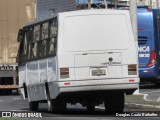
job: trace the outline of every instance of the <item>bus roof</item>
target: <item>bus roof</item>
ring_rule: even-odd
[[[86,9],[88,10],[83,10],[73,11],[67,12],[59,13],[59,15],[64,15],[68,16],[72,15],[70,16],[75,15],[84,15],[93,14],[91,15],[98,14],[128,14],[129,11],[127,10],[123,10],[109,9],[88,9],[90,10]]]
[[[72,11],[62,12],[51,16],[45,19],[39,19],[29,23],[24,26],[24,28],[28,26],[31,26],[42,23],[43,22],[47,21],[56,17],[59,15],[64,16],[62,15],[68,16],[76,15],[80,15],[84,14],[82,15],[93,14],[128,14],[128,10],[119,10],[111,9],[113,10],[109,9],[90,9],[92,10],[86,9],[88,10],[82,10]]]

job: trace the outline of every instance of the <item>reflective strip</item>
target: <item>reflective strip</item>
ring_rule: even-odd
[[[0,85],[0,89],[9,88],[19,88],[19,86],[17,85]]]

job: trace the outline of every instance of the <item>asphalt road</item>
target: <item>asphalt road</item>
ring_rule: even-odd
[[[125,117],[127,118],[121,117],[112,117],[117,115],[113,114],[106,114],[103,106],[99,107],[96,108],[95,112],[91,113],[88,113],[86,109],[79,104],[73,106],[68,104],[67,107],[68,108],[66,113],[64,114],[55,114],[47,112],[47,104],[45,103],[41,103],[40,106],[38,113],[42,114],[42,116],[48,117],[46,118],[33,118],[36,119],[43,119],[66,120],[84,120],[82,119],[89,120],[112,120],[129,119],[131,120],[136,118],[134,117]],[[20,95],[16,95],[13,91],[13,94],[11,95],[0,95],[0,111],[4,111],[21,112],[32,112],[30,111],[29,110],[28,102],[27,100],[23,101]],[[140,88],[140,92],[142,93],[149,94],[149,98],[157,100],[160,96],[160,88],[155,87],[153,84],[149,84],[145,85],[142,85]],[[134,109],[134,106],[125,106],[124,112],[125,112],[130,115],[136,111],[142,111],[146,108],[141,107]],[[136,117],[137,120],[148,119],[160,119],[156,117],[151,118],[153,117],[146,118],[144,117]],[[140,113],[141,115],[141,112]]]
[[[68,108],[66,113],[64,114],[55,114],[48,112],[47,111],[47,104],[43,103],[44,104],[40,104],[40,108],[39,108],[38,112],[34,112],[34,113],[38,113],[42,114],[43,117],[41,118],[33,118],[31,119],[38,120],[40,119],[45,120],[43,119],[50,120],[119,120],[123,119],[130,120],[134,120],[135,118],[135,117],[127,117],[125,118],[121,116],[125,114],[126,113],[118,114],[116,118],[116,114],[106,114],[106,113],[103,107],[97,107],[95,111],[96,112],[88,113],[86,110],[86,108],[84,108],[79,104],[78,104],[75,106],[69,105],[67,106]],[[19,95],[10,95],[6,96],[2,95],[4,96],[0,96],[0,111],[12,111],[12,113],[16,112],[20,113],[24,113],[28,112],[30,113],[28,105],[28,101],[23,101]],[[125,105],[125,110],[124,110],[128,115],[132,116],[132,114],[136,113],[137,115],[137,112],[131,112],[135,110],[140,111],[146,109],[144,108],[133,109],[133,106],[130,107],[126,106]],[[149,119],[152,117],[136,117],[136,119],[137,120],[145,120],[149,118]],[[151,119],[158,120],[157,117],[154,117]],[[117,117],[120,116],[122,117]],[[141,115],[141,112],[140,113]]]
[[[148,83],[140,85],[140,91],[139,89],[140,93],[147,94],[148,94],[148,98],[149,100],[160,101],[160,87],[156,87],[155,84],[151,83]]]

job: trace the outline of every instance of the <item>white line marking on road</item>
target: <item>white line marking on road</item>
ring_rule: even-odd
[[[9,110],[12,111],[19,111],[17,110]]]
[[[155,91],[147,92],[143,92],[141,93],[146,94],[153,93],[160,92],[160,90]]]
[[[5,100],[0,100],[0,102],[4,101]]]
[[[22,99],[20,98],[12,98],[15,100]]]
[[[156,101],[159,102],[160,102],[160,96],[159,99],[158,97]]]
[[[153,101],[148,99],[148,94],[144,94],[143,99],[147,101]]]
[[[29,110],[9,110],[12,111],[18,111],[27,112]]]
[[[107,118],[108,119],[100,119],[103,120],[113,120],[115,119],[111,119]]]

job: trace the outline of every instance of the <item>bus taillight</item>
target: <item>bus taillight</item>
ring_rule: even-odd
[[[149,8],[145,9],[148,11],[146,12],[151,12],[151,9]]]
[[[148,63],[147,67],[151,67],[155,65],[157,63],[156,58],[156,53],[153,49],[150,54],[150,59]]]
[[[62,79],[65,78],[69,78],[69,68],[60,68],[60,76]]]
[[[135,64],[132,64],[128,65],[128,75],[137,75],[137,65]]]

